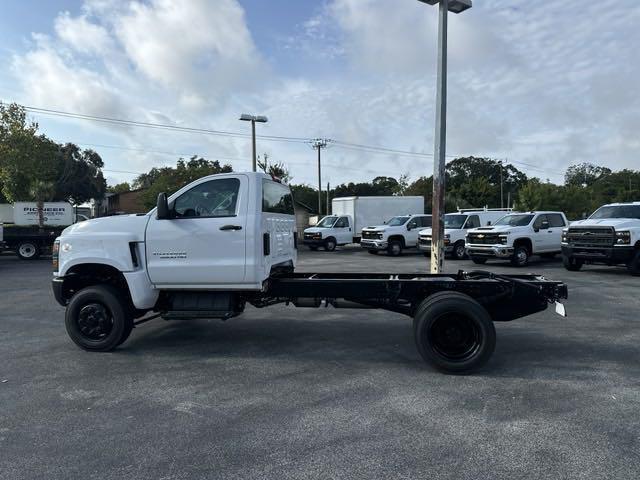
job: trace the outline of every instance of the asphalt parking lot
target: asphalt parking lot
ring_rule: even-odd
[[[493,358],[481,372],[468,376],[445,376],[422,362],[414,346],[409,318],[388,312],[365,310],[302,309],[280,306],[259,310],[249,307],[243,316],[227,321],[153,321],[136,328],[128,341],[113,353],[86,353],[68,340],[63,323],[64,310],[55,303],[50,290],[50,261],[23,262],[12,256],[0,256],[0,479],[54,479],[319,478],[446,478],[631,479],[640,477],[640,280],[617,268],[587,267],[581,272],[566,272],[559,260],[534,262],[525,269],[569,284],[568,319],[548,311],[497,326],[498,343]],[[300,271],[416,272],[428,269],[425,257],[415,253],[396,258],[374,256],[353,248],[332,252],[301,252]],[[469,261],[448,262],[447,271],[478,268]],[[506,273],[517,271],[505,263],[488,263],[484,268]]]

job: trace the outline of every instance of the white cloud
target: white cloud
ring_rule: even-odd
[[[54,20],[54,29],[59,38],[74,49],[81,53],[88,54],[92,53],[95,54],[107,53],[108,49],[112,48],[112,41],[106,29],[103,27],[89,21],[86,16],[73,17],[67,12],[63,12]]]

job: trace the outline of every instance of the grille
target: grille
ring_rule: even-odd
[[[468,242],[471,244],[486,244],[491,245],[500,243],[499,235],[496,233],[468,233]]]
[[[615,233],[614,229],[609,227],[602,228],[581,228],[575,227],[569,229],[566,236],[568,243],[573,246],[592,246],[597,247],[612,246],[615,241]]]
[[[431,237],[420,237],[419,240],[419,244],[422,245],[426,246],[430,246],[432,242],[431,241]]]
[[[363,230],[362,233],[362,238],[367,239],[378,239],[378,232],[368,231]]]

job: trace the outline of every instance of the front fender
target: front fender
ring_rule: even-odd
[[[144,258],[138,246],[136,235],[124,234],[101,234],[99,239],[89,235],[75,235],[59,237],[59,267],[57,276],[65,276],[74,265],[94,263],[111,266],[124,273],[135,270],[132,254],[131,243],[137,250],[139,262]]]

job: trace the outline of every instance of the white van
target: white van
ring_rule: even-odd
[[[465,256],[465,237],[468,229],[491,225],[504,216],[512,211],[512,209],[459,209],[457,213],[445,214],[445,234],[444,238],[445,254],[449,254],[455,259],[463,259]],[[430,256],[431,248],[432,229],[428,228],[420,231],[418,247],[426,256]]]

